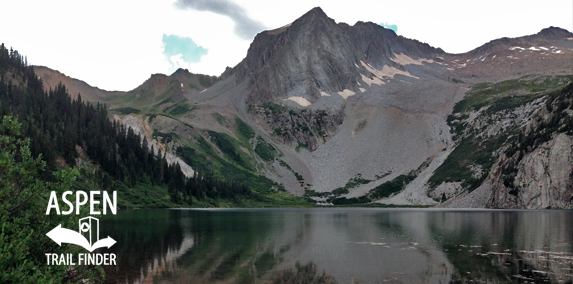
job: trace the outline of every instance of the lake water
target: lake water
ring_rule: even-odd
[[[315,208],[311,209],[237,209],[205,210],[139,210],[119,211],[117,215],[101,219],[100,236],[110,236],[118,242],[111,248],[100,251],[117,253],[117,266],[106,267],[107,283],[274,283],[286,283],[294,279],[304,284],[313,280],[317,283],[444,283],[473,281],[477,283],[538,282],[573,282],[573,211],[524,211],[401,209],[376,209]]]

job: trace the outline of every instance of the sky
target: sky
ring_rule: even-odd
[[[194,73],[220,75],[227,66],[233,67],[245,57],[250,44],[257,33],[287,25],[314,7],[320,6],[326,14],[337,22],[344,22],[352,25],[358,21],[370,21],[395,30],[398,35],[422,41],[451,53],[467,52],[497,38],[530,35],[552,25],[573,31],[573,0],[520,1],[506,0],[457,1],[453,0],[413,1],[360,0],[344,1],[294,0],[284,1],[254,0],[109,0],[89,1],[67,0],[18,0],[1,3],[3,12],[0,18],[0,41],[27,56],[29,64],[46,66],[103,89],[127,91],[135,88],[155,73],[171,74],[178,68],[184,68]]]

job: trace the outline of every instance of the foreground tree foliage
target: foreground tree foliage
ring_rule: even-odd
[[[55,171],[50,181],[41,178],[46,172],[46,163],[42,159],[41,155],[35,158],[30,151],[30,139],[21,137],[20,129],[21,125],[12,116],[4,116],[0,125],[0,221],[2,225],[0,233],[0,283],[70,283],[81,282],[85,279],[92,281],[99,281],[103,278],[101,270],[87,267],[76,267],[72,269],[62,266],[48,266],[46,260],[45,253],[73,253],[72,248],[65,245],[61,247],[43,235],[61,223],[65,227],[76,226],[77,218],[72,215],[67,216],[45,215],[47,200],[50,191],[56,191],[61,193],[70,189],[78,173],[76,169]]]

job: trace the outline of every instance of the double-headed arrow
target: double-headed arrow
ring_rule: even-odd
[[[68,243],[78,245],[82,247],[91,252],[97,248],[106,247],[108,248],[114,245],[117,242],[108,236],[107,238],[101,239],[95,243],[91,247],[88,240],[81,234],[75,231],[61,227],[61,223],[59,225],[49,232],[46,235],[61,246],[61,243]]]

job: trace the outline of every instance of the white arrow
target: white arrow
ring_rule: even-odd
[[[90,246],[89,241],[81,234],[75,231],[61,227],[61,223],[59,225],[49,232],[46,235],[61,246],[61,243],[68,243],[78,245],[82,247],[91,252],[97,248],[106,247],[110,247],[114,245],[116,241],[109,237],[102,239],[97,242],[92,246]]]
[[[105,247],[109,248],[115,244],[116,242],[115,240],[108,236],[107,238],[101,239],[94,244],[93,243],[92,250],[94,250],[98,248]]]

